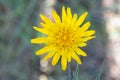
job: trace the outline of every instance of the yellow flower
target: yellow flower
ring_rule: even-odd
[[[40,17],[43,22],[40,22],[41,28],[37,27],[34,26],[33,28],[41,33],[45,34],[46,35],[45,37],[41,37],[37,38],[31,40],[31,43],[40,44],[45,43],[45,47],[37,51],[36,50],[36,55],[41,55],[46,53],[47,51],[47,55],[42,59],[44,60],[48,60],[46,59],[52,58],[51,64],[54,65],[56,65],[61,57],[61,64],[62,70],[66,70],[67,64],[67,63],[72,61],[70,60],[73,59],[79,64],[81,64],[82,63],[79,57],[80,55],[83,56],[87,56],[87,54],[82,50],[79,48],[86,46],[87,44],[86,42],[91,39],[96,37],[92,35],[95,34],[95,30],[88,30],[89,26],[90,26],[90,22],[86,22],[86,23],[82,25],[82,24],[86,17],[88,13],[88,12],[83,13],[77,20],[77,14],[72,15],[71,10],[68,6],[67,10],[66,11],[64,5],[62,8],[62,18],[54,11],[52,11],[52,16],[54,21],[52,21],[48,18],[41,14],[40,13]]]

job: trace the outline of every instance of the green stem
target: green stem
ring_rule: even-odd
[[[69,64],[68,65],[68,80],[72,80],[72,67],[71,63]]]
[[[73,78],[71,79],[75,80],[79,80],[79,64],[77,64],[75,70],[73,74]]]
[[[101,80],[102,70],[103,72],[104,67],[105,59],[104,59],[99,70],[98,75],[97,75],[95,80]]]

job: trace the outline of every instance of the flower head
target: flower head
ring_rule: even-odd
[[[87,54],[82,50],[79,48],[86,46],[87,44],[86,42],[91,39],[96,37],[92,35],[96,33],[95,32],[94,30],[88,30],[89,26],[90,26],[90,22],[86,22],[86,23],[82,25],[82,24],[86,17],[88,13],[88,12],[83,13],[77,20],[77,14],[73,14],[72,16],[71,10],[68,6],[67,11],[63,5],[62,10],[62,16],[60,19],[60,16],[54,11],[52,11],[52,16],[54,20],[55,21],[52,21],[48,18],[41,14],[40,15],[41,20],[42,18],[42,22],[40,22],[41,28],[37,27],[34,26],[33,28],[41,33],[42,33],[46,35],[45,37],[41,37],[37,38],[31,40],[31,44],[32,43],[38,44],[45,43],[45,47],[37,51],[36,50],[36,55],[41,55],[46,53],[47,51],[47,55],[42,59],[44,60],[48,60],[46,59],[52,58],[51,64],[54,65],[56,65],[58,62],[60,58],[61,60],[61,64],[62,70],[66,70],[67,64],[69,61],[70,63],[72,58],[73,59],[79,64],[81,64],[82,63],[79,57],[80,56],[87,56]]]

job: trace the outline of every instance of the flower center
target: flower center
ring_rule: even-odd
[[[74,37],[75,33],[74,32],[69,30],[70,29],[64,30],[66,29],[61,29],[63,30],[59,30],[56,34],[55,39],[55,43],[58,47],[59,46],[63,48],[64,47],[65,48],[69,47],[73,44],[75,40],[75,35]]]

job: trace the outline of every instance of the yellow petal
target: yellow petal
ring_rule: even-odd
[[[79,43],[78,46],[83,47],[87,45],[86,43]]]
[[[53,57],[52,61],[52,65],[55,66],[58,62],[60,58],[60,53],[57,52]]]
[[[90,36],[88,37],[82,38],[81,37],[80,42],[85,42],[94,38],[96,37],[94,36]]]
[[[62,22],[64,22],[65,24],[66,18],[66,13],[64,5],[62,8]]]
[[[50,24],[52,24],[51,20],[43,15],[41,14],[40,13],[40,17],[45,23]]]
[[[40,27],[33,26],[34,29],[45,34],[49,34],[51,33],[47,30],[43,28],[38,28]]]
[[[45,43],[47,40],[47,38],[41,38],[43,37],[39,38],[31,39],[31,43],[38,44]]]
[[[71,52],[67,52],[66,55],[67,53],[67,58],[68,62],[71,62]]]
[[[53,50],[47,54],[43,59],[44,60],[46,60],[52,57],[53,57],[56,52],[56,50]]]
[[[62,55],[61,62],[62,70],[64,70],[65,72],[67,65],[67,58],[63,56]]]
[[[77,18],[77,14],[74,14],[71,22],[72,25],[76,22]]]
[[[34,54],[38,55],[41,55],[51,50],[52,47],[50,46],[46,46],[41,49],[35,52],[37,53]]]
[[[90,30],[85,32],[81,35],[84,36],[93,36],[91,35],[95,34],[95,30]]]
[[[86,22],[80,29],[80,30],[85,31],[89,28],[91,24],[89,23],[91,22]]]
[[[82,14],[79,18],[75,24],[76,27],[77,25],[77,27],[81,25],[84,21],[86,17],[88,14],[88,12],[86,12]]]
[[[60,22],[61,24],[61,21],[59,15],[54,11],[52,11],[52,15],[54,19],[55,22],[59,24]]]
[[[69,63],[70,61],[71,63],[71,50],[69,49],[62,49],[64,50],[60,50],[62,54],[62,56],[66,57]]]
[[[83,56],[87,56],[87,54],[83,51],[77,47],[74,48],[74,49],[77,54]]]
[[[82,62],[78,56],[73,50],[72,53],[72,58],[76,61],[77,61],[78,64],[82,64]]]
[[[72,15],[71,10],[68,6],[67,11],[67,13],[68,17],[72,18]]]
[[[46,23],[40,22],[40,25],[45,28],[48,28],[50,26],[45,24]]]
[[[72,18],[72,15],[71,10],[68,6],[67,11],[67,18],[68,22],[70,22]]]

